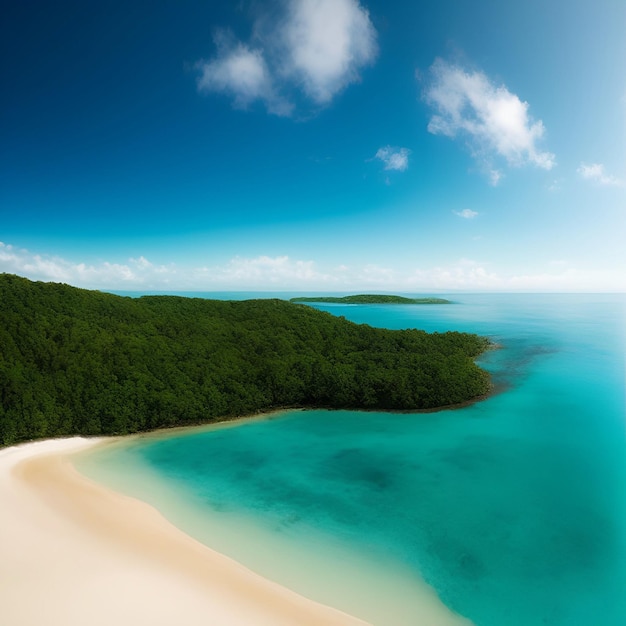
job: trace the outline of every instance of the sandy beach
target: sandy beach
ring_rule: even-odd
[[[98,440],[72,438],[37,442],[0,450],[0,602],[3,626],[81,626],[150,624],[154,626],[171,624],[225,626],[361,625],[365,622],[307,599],[252,572],[231,559],[212,550],[181,532],[149,505],[116,493],[92,482],[78,474],[68,459],[68,455],[98,444]]]

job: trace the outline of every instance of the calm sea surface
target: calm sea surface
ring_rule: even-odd
[[[463,409],[425,414],[396,414],[337,411],[294,411],[266,420],[254,420],[221,428],[206,428],[133,438],[91,454],[78,462],[82,471],[158,506],[174,523],[206,543],[282,583],[383,626],[415,625],[426,582],[449,608],[480,626],[619,626],[626,623],[626,301],[624,295],[505,295],[453,295],[454,305],[418,306],[362,305],[315,305],[356,322],[395,329],[415,327],[431,331],[462,330],[489,336],[503,347],[480,358],[502,391],[485,401]]]

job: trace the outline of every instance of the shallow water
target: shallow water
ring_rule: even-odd
[[[415,415],[334,411],[297,411],[269,420],[244,422],[236,426],[142,437],[96,452],[80,462],[82,471],[155,503],[180,527],[256,570],[316,598],[341,607],[383,626],[417,623],[418,603],[427,601],[421,576],[447,606],[481,626],[587,625],[612,626],[626,623],[626,523],[625,300],[621,295],[455,295],[455,305],[419,306],[367,305],[314,305],[360,323],[393,328],[419,327],[429,331],[464,330],[490,336],[504,347],[484,355],[481,361],[504,391],[483,402],[458,410]]]

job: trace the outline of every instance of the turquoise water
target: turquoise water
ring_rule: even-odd
[[[174,489],[177,497],[204,514],[187,523],[186,515],[169,509],[162,494],[148,494],[138,481],[133,492],[157,503],[180,526],[224,551],[264,573],[272,554],[283,563],[289,556],[275,554],[287,545],[298,560],[290,569],[307,569],[307,552],[298,553],[296,546],[318,541],[314,579],[342,550],[364,556],[362,575],[407,579],[423,577],[447,606],[481,626],[618,626],[626,623],[626,520],[625,299],[621,295],[456,295],[456,304],[439,306],[325,305],[315,306],[361,323],[392,328],[419,327],[430,331],[463,330],[490,336],[503,347],[481,357],[501,391],[490,399],[463,409],[416,415],[333,411],[296,411],[271,420],[246,422],[234,427],[183,432],[136,439],[91,459],[103,470],[125,469],[116,486],[129,485],[128,467]],[[269,556],[240,537],[247,524],[263,530],[257,542],[273,546]],[[376,623],[385,626],[415,623],[410,616],[394,616],[387,607]],[[268,573],[279,580],[290,567],[286,565]],[[220,538],[220,525],[237,530]],[[410,604],[411,584],[401,589]]]

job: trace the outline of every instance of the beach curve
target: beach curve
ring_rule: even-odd
[[[210,549],[177,529],[150,505],[107,489],[80,475],[72,466],[68,455],[97,445],[102,439],[75,438],[42,441],[0,450],[0,497],[3,503],[0,529],[0,601],[6,626],[62,626],[150,623],[154,626],[168,625],[265,626],[297,625],[308,626],[364,626],[366,622],[303,597],[254,573],[235,561]]]

